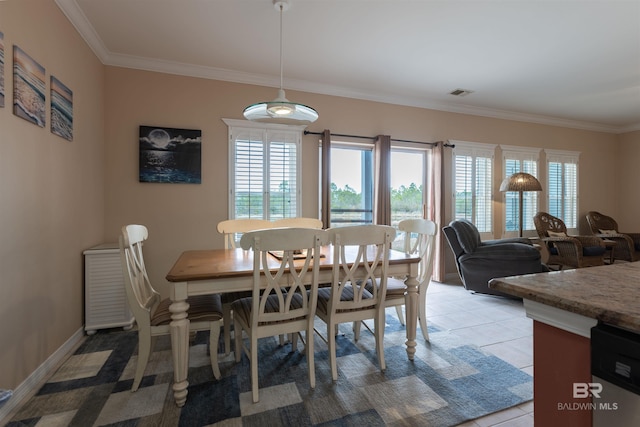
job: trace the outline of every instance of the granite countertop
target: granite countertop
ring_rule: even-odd
[[[489,287],[505,293],[592,318],[616,326],[640,333],[640,262],[634,262],[533,274],[493,279],[489,282]]]

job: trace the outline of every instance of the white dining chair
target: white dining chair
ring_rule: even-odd
[[[270,230],[262,230],[246,233],[240,241],[242,249],[252,249],[254,263],[252,296],[235,301],[232,305],[234,317],[235,360],[239,363],[243,351],[250,358],[251,371],[252,399],[254,403],[259,402],[258,371],[258,339],[276,335],[295,334],[304,331],[305,352],[307,360],[309,381],[311,388],[315,388],[314,343],[313,327],[317,301],[318,277],[321,252],[320,247],[328,243],[328,235],[326,231],[306,228],[279,228]],[[243,340],[243,330],[249,338],[248,347]],[[305,257],[300,259],[300,252]]]
[[[241,219],[233,219],[220,221],[217,225],[217,231],[222,234],[223,234],[225,242],[225,247],[229,249],[233,249],[237,248],[237,243],[243,233],[260,229],[264,229],[273,228],[273,222],[268,220],[260,219],[247,219],[243,218]]]
[[[157,336],[170,334],[171,313],[168,308],[171,304],[171,299],[161,299],[160,295],[152,286],[148,277],[143,255],[143,243],[148,237],[148,229],[142,225],[131,224],[123,227],[119,239],[120,252],[127,299],[130,309],[134,315],[138,328],[138,358],[131,391],[136,391],[139,387]],[[210,359],[214,377],[218,380],[221,375],[218,364],[218,341],[220,333],[222,314],[222,307],[220,295],[215,294],[190,297],[186,300],[190,307],[187,312],[190,323],[190,331],[210,330]]]
[[[323,228],[323,224],[321,220],[316,218],[306,217],[295,217],[291,218],[285,218],[278,220],[273,221],[273,227],[287,227],[308,228],[321,229]]]
[[[336,330],[340,323],[359,322],[368,319],[373,319],[376,348],[380,369],[386,370],[383,347],[385,318],[385,304],[384,297],[387,285],[387,273],[390,249],[396,233],[394,227],[383,225],[363,225],[327,229],[333,248],[333,271],[331,287],[319,288],[316,315],[325,322],[327,327],[325,340],[327,341],[333,381],[337,381]],[[378,286],[374,286],[367,290],[365,285],[369,282],[378,283]]]
[[[432,276],[435,241],[437,226],[433,221],[425,219],[407,219],[399,222],[398,230],[404,234],[403,248],[406,254],[420,257],[417,279],[418,283],[418,319],[424,339],[429,342],[426,315],[426,300],[427,290]],[[405,326],[405,316],[402,309],[405,305],[405,295],[407,288],[404,282],[406,278],[389,277],[387,281],[387,287],[385,297],[385,307],[395,307],[400,323]],[[360,323],[354,325],[354,333],[357,339],[359,335]]]
[[[273,228],[273,222],[262,219],[233,219],[221,221],[217,224],[217,231],[223,235],[226,249],[235,249],[239,246],[237,244],[243,233],[263,229],[268,229]],[[231,308],[231,304],[237,299],[250,296],[251,292],[240,292],[226,293],[222,294],[223,322],[223,328],[224,350],[225,355],[230,354],[231,348],[231,325],[233,321],[233,316]]]

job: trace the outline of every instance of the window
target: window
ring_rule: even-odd
[[[578,178],[578,163],[579,153],[553,150],[545,150],[547,158],[548,182],[548,208],[550,214],[563,220],[568,228],[578,228],[577,220],[578,198],[577,186]]]
[[[454,141],[449,141],[455,145],[453,152],[453,181],[454,219],[466,219],[474,223],[481,233],[492,233],[492,170],[495,145]]]
[[[504,163],[504,178],[508,177],[515,173],[520,172],[528,173],[539,179],[538,171],[539,149],[535,149],[519,147],[502,146],[502,151]],[[505,192],[505,232],[510,233],[519,232],[519,198],[520,196],[518,192]],[[538,192],[523,192],[523,230],[534,230],[533,218],[538,210]]]
[[[395,228],[402,219],[422,218],[425,204],[428,199],[427,191],[427,167],[429,159],[430,149],[413,145],[393,145],[391,149],[390,161],[391,165],[391,223]]]
[[[373,220],[374,179],[373,144],[353,143],[332,141],[331,146],[331,227],[348,225],[371,224]]]
[[[224,119],[229,127],[229,218],[248,218],[273,220],[299,216],[301,203],[300,151],[303,126],[270,125],[236,120]]]

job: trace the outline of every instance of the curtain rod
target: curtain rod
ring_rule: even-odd
[[[439,143],[444,143],[444,147],[454,147],[453,145],[446,143],[442,141],[432,142],[426,142],[407,140],[399,139],[395,139],[391,138],[391,141],[398,142],[413,143],[430,145],[431,146],[435,146]],[[378,137],[372,137],[366,136],[345,134],[331,133],[333,135],[340,137],[344,137],[364,139],[374,140]],[[303,135],[322,135],[322,132],[314,132],[305,130]]]

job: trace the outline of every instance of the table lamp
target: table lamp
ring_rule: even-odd
[[[519,237],[523,237],[523,191],[543,191],[540,183],[533,175],[522,172],[517,172],[503,180],[500,186],[500,191],[515,191],[519,192]]]

